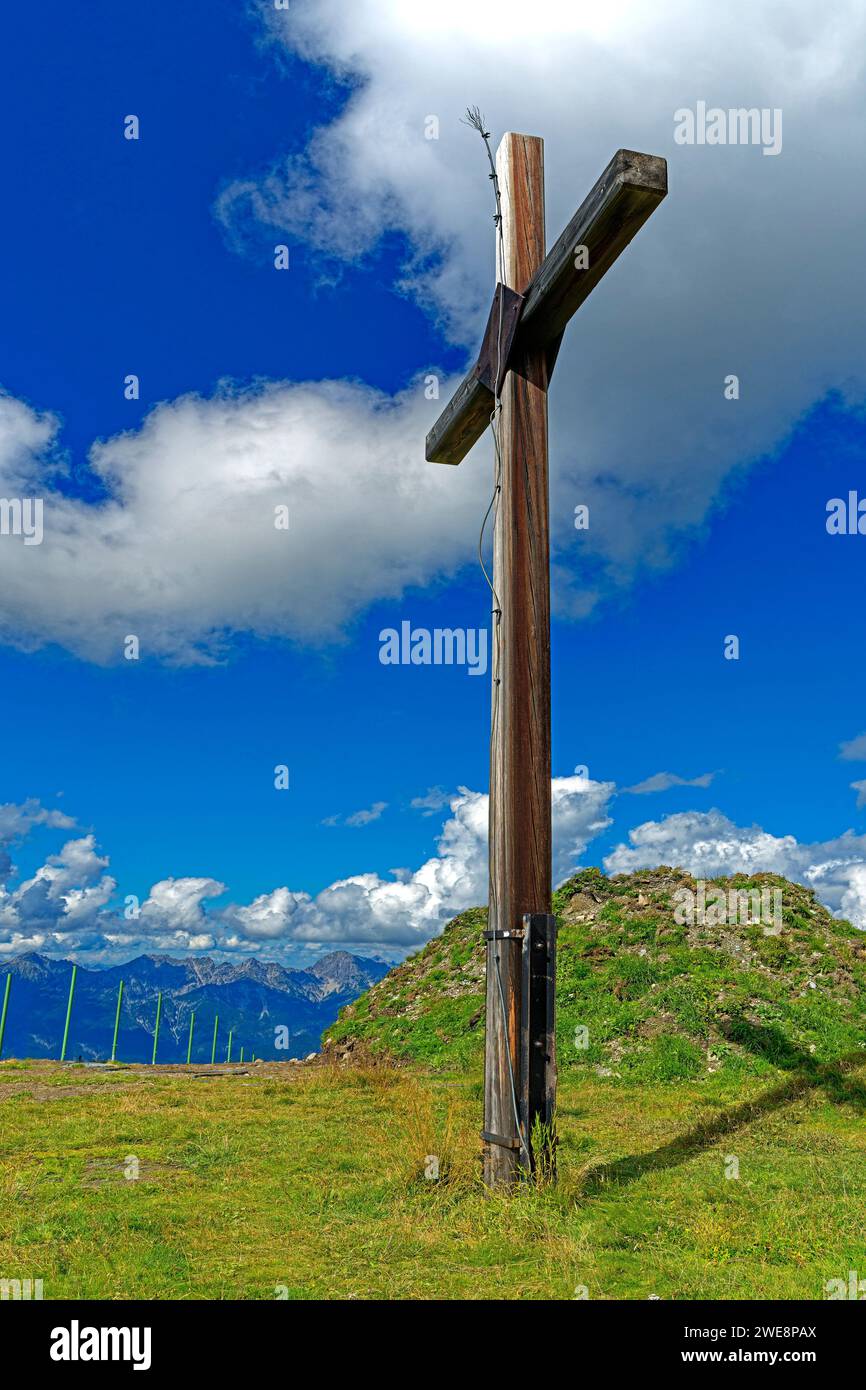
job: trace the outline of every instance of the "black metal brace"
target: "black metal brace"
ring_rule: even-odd
[[[509,365],[509,360],[524,302],[524,297],[499,281],[496,286],[480,351],[474,370],[476,376],[496,397],[500,394]],[[498,380],[496,374],[497,363],[499,367]]]

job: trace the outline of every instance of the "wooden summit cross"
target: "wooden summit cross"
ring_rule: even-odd
[[[497,399],[500,403],[494,532],[494,621],[489,833],[489,869],[484,1106],[484,1182],[490,1186],[514,1184],[523,1170],[552,1169],[555,1150],[555,920],[552,915],[549,554],[547,390],[566,324],[667,193],[667,170],[664,158],[619,149],[550,252],[545,256],[543,140],[509,131],[500,142],[495,167],[501,211],[503,285],[498,283],[479,358],[427,436],[426,459],[457,465],[488,427]]]

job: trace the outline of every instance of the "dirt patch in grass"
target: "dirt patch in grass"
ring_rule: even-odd
[[[7,1083],[0,1085],[0,1103],[18,1094],[27,1093],[35,1101],[51,1101],[67,1099],[71,1097],[94,1094],[97,1088],[93,1085],[73,1086],[51,1086],[23,1081],[19,1083]],[[122,1082],[98,1086],[99,1093],[128,1089],[128,1083]]]

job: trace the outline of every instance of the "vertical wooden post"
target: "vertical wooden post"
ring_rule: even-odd
[[[121,1009],[124,985],[121,978],[119,984],[113,1040],[110,1060],[112,1063],[116,1061],[116,1056]]]
[[[159,990],[158,995],[155,1028],[152,1061],[152,1065],[156,1062],[158,1039],[161,1014],[162,992]]]
[[[550,609],[546,349],[529,349],[514,363],[504,382],[499,427],[501,474],[494,537],[494,585],[501,609],[497,634],[494,614],[491,769],[490,774],[490,898],[487,976],[484,1117],[484,1181],[488,1186],[513,1185],[530,1158],[515,1113],[520,1099],[521,941],[524,914],[549,914],[551,901]],[[543,140],[507,132],[495,157],[501,196],[505,284],[522,293],[545,256]]]
[[[229,1029],[228,1040],[226,1062],[231,1063],[231,1055],[233,1034],[233,1030]]]
[[[6,979],[2,1009],[2,1014],[0,1014],[0,1058],[2,1058],[2,1053],[6,1022],[11,983],[11,969],[7,974]]]
[[[66,1017],[61,1052],[61,1061],[65,1060],[71,1014],[74,991],[77,973],[77,965],[73,964],[70,985]]]
[[[240,1050],[240,1055],[239,1060],[242,1065],[244,1062],[245,1049],[243,1045]]]
[[[191,1060],[191,1054],[193,1041],[193,1037],[195,1017],[195,1011],[192,1011],[190,1019],[190,1023],[188,1040],[187,1059],[186,1059],[188,1066]]]
[[[218,1014],[215,1018],[212,1049],[211,1064],[215,1064],[218,1027]]]

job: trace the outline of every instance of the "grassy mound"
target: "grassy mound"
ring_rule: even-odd
[[[631,1082],[678,1081],[716,1073],[767,1073],[781,1069],[808,1074],[831,1063],[853,1064],[866,1044],[866,934],[831,916],[808,889],[771,874],[707,880],[705,913],[688,914],[684,890],[697,895],[697,881],[678,869],[665,868],[608,878],[595,869],[582,870],[556,892],[554,906],[558,920],[558,1065]],[[431,1068],[464,1071],[480,1067],[484,1021],[484,909],[473,909],[452,920],[443,933],[344,1010],[323,1041],[329,1055],[384,1053]],[[780,904],[778,918],[764,912],[757,922],[754,895],[747,906],[734,893],[764,894],[764,906]],[[724,910],[713,895],[716,889],[726,894]]]

